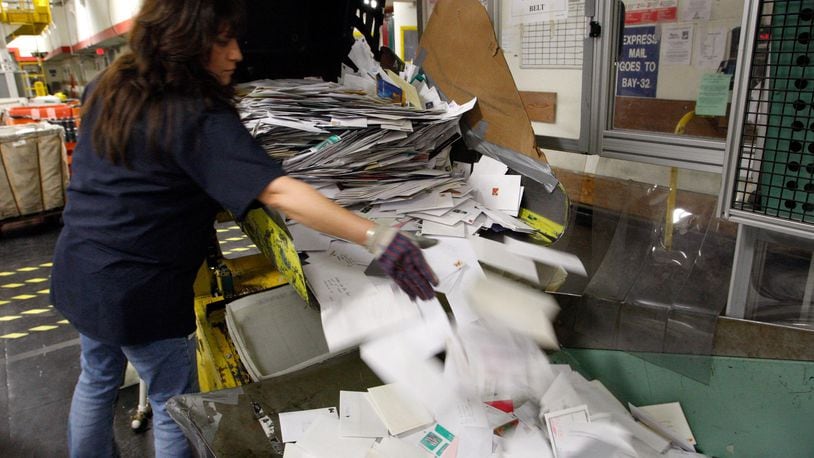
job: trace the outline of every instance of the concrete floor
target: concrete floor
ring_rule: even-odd
[[[0,433],[0,457],[51,457],[67,455],[67,420],[73,388],[79,375],[79,345],[78,334],[51,305],[48,293],[52,254],[60,227],[54,224],[43,224],[4,232],[0,238],[0,366]],[[137,433],[129,429],[130,416],[137,404],[138,385],[121,390],[116,409],[115,432],[122,457],[153,457],[151,430]]]
[[[67,455],[67,420],[73,388],[79,375],[79,346],[78,333],[50,304],[48,290],[53,250],[60,228],[57,223],[45,223],[16,229],[3,228],[0,238],[0,457],[54,457]],[[152,434],[148,424],[147,431],[137,433],[130,429],[130,419],[138,403],[138,384],[121,390],[116,409],[115,429],[116,439],[122,457],[153,457]],[[244,255],[256,250],[234,224],[219,225],[219,235],[225,255],[232,253]]]

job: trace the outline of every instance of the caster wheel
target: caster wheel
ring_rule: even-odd
[[[142,412],[137,412],[131,419],[130,428],[135,432],[141,432],[145,431],[148,423],[146,413]]]

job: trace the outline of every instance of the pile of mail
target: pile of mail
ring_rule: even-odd
[[[415,67],[410,66],[400,75],[381,69],[364,41],[358,41],[351,51],[351,58],[359,69],[355,72],[345,68],[341,84],[311,80],[276,80],[256,81],[243,87],[245,94],[238,106],[243,122],[270,155],[280,159],[289,175],[307,181],[342,206],[359,206],[370,219],[390,218],[391,223],[422,230],[423,234],[461,236],[495,224],[519,232],[534,232],[527,224],[517,218],[523,191],[520,176],[507,174],[508,168],[500,162],[484,157],[474,170],[466,163],[454,168],[449,157],[452,143],[460,137],[460,117],[475,106],[476,98],[461,106],[442,101],[437,91],[420,78]],[[381,97],[378,86],[387,85],[400,89],[403,102],[397,103]]]
[[[372,387],[366,392],[341,392],[338,406],[279,414],[286,457],[324,458],[517,457],[619,457],[696,456],[690,436],[664,428],[651,411],[623,407],[599,381],[588,381],[565,365],[551,365],[541,348],[558,348],[552,322],[559,309],[553,299],[542,292],[482,269],[481,262],[532,280],[534,261],[554,263],[569,271],[584,275],[584,268],[574,256],[513,240],[503,244],[475,236],[461,238],[438,236],[439,243],[423,253],[441,281],[437,289],[444,294],[452,310],[452,320],[437,299],[413,302],[387,279],[367,274],[374,259],[364,248],[339,240],[327,240],[323,247],[309,252],[308,263],[304,267],[310,288],[320,303],[322,327],[330,352],[339,353],[358,346],[362,359],[387,385]],[[307,234],[307,229],[295,227],[295,234]]]
[[[358,347],[363,360],[386,384],[360,392],[341,391],[339,405],[314,410],[280,413],[280,428],[287,458],[558,457],[697,456],[685,433],[665,430],[652,411],[625,408],[597,381],[588,381],[567,366],[551,365],[543,349],[558,348],[552,324],[559,307],[550,295],[482,269],[481,263],[538,285],[537,262],[583,276],[586,270],[575,256],[509,239],[502,243],[477,236],[478,229],[496,224],[519,233],[533,230],[517,217],[524,190],[519,176],[511,175],[501,162],[485,157],[471,168],[449,162],[450,144],[460,136],[459,118],[476,103],[474,99],[462,106],[444,102],[411,65],[400,75],[382,70],[361,40],[349,55],[357,70],[344,69],[341,85],[309,80],[262,81],[253,83],[239,106],[243,122],[271,155],[281,159],[288,174],[306,180],[340,204],[353,207],[371,219],[435,238],[439,243],[423,252],[440,282],[435,291],[445,296],[451,315],[437,299],[413,302],[387,278],[377,275],[373,256],[360,246],[324,236],[296,223],[288,226],[297,250],[307,252],[307,264],[302,267],[309,287],[320,304],[320,319],[329,355]]]

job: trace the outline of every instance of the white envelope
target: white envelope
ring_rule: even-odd
[[[468,183],[473,187],[476,200],[488,208],[498,210],[509,212],[516,214],[520,205],[521,193],[521,176],[517,175],[474,175],[469,178]]]
[[[494,274],[488,274],[476,282],[469,290],[470,304],[475,312],[487,322],[498,322],[515,332],[531,337],[544,348],[555,350],[559,348],[557,339],[552,323],[560,308],[550,295]]]
[[[444,236],[466,238],[466,225],[462,221],[452,226],[441,224],[424,219],[422,225],[421,234],[427,236]]]
[[[482,175],[504,175],[508,170],[508,166],[488,156],[483,155],[478,162],[474,164],[472,174],[473,176]]]
[[[321,416],[314,421],[297,444],[307,453],[315,458],[364,458],[371,446],[375,443],[375,439],[355,438],[348,438],[339,436],[339,419]]]
[[[390,384],[367,389],[371,400],[377,412],[387,426],[391,434],[397,435],[433,423],[433,416],[422,404],[405,396],[404,391],[398,388],[396,384]]]
[[[318,417],[325,416],[337,418],[337,410],[334,406],[329,408],[312,409],[302,411],[284,412],[279,414],[280,427],[283,442],[295,442],[299,441],[310,426]]]
[[[363,437],[374,438],[387,436],[387,428],[381,420],[376,412],[374,407],[370,401],[368,393],[362,392],[340,391],[340,435],[344,437]]]

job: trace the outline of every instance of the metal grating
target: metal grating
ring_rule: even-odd
[[[814,32],[814,0],[761,1],[749,79],[749,89],[747,94],[732,208],[791,221],[814,223],[814,48],[812,44]]]

